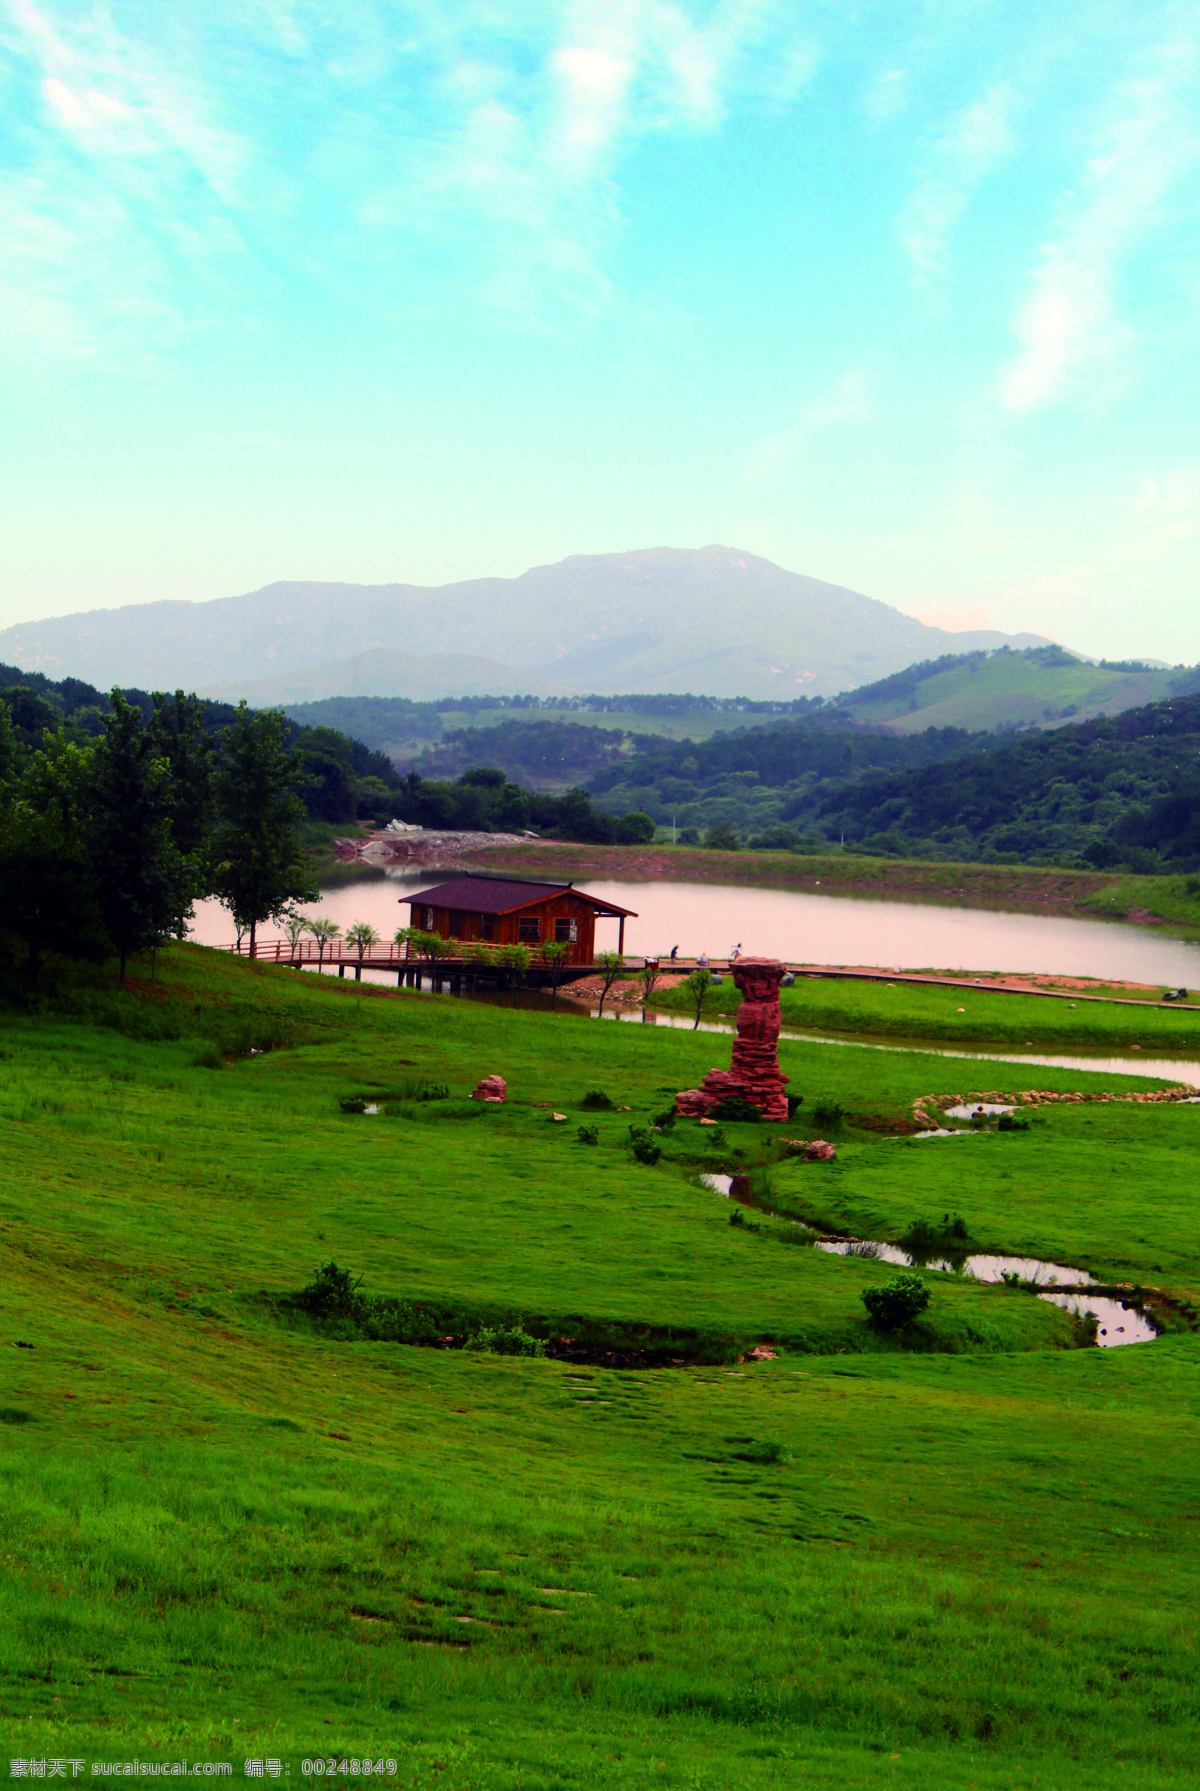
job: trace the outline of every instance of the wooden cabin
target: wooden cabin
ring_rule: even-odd
[[[595,956],[595,923],[597,916],[614,916],[619,920],[617,950],[624,952],[624,920],[637,914],[576,888],[571,884],[551,884],[468,872],[400,900],[411,905],[412,926],[457,942],[481,941],[497,945],[524,943],[536,954],[539,947],[554,940],[568,945],[567,964],[592,964]]]

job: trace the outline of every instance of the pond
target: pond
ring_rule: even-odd
[[[1077,1316],[1094,1316],[1097,1325],[1096,1342],[1101,1348],[1152,1340],[1158,1335],[1157,1327],[1141,1308],[1108,1294],[1090,1293],[1095,1278],[1086,1271],[1041,1259],[986,1253],[965,1253],[951,1257],[923,1257],[886,1241],[812,1235],[813,1248],[832,1254],[857,1257],[903,1267],[917,1267],[994,1284],[1010,1279]],[[748,1178],[706,1172],[698,1177],[700,1183],[723,1197],[775,1211],[751,1196]]]
[[[1057,973],[1200,989],[1200,941],[1129,923],[756,888],[735,884],[702,884],[672,881],[622,882],[583,877],[580,886],[637,914],[625,927],[626,952],[633,955],[666,955],[675,944],[686,958],[703,951],[720,961],[740,942],[744,952],[806,963],[905,969]],[[343,927],[366,919],[386,941],[410,919],[405,894],[437,880],[437,874],[378,869],[336,874],[305,912],[327,914]],[[192,936],[206,944],[232,943],[233,932],[226,912],[213,901],[198,904]],[[617,922],[608,918],[597,923],[597,949],[616,949]]]

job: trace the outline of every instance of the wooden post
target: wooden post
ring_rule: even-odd
[[[619,928],[618,953],[623,956],[624,954],[624,914],[619,918]]]
[[[361,963],[355,966],[355,982],[361,982],[362,967]]]

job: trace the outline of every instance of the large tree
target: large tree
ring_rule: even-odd
[[[167,763],[170,779],[170,820],[175,844],[184,855],[199,860],[207,848],[213,820],[213,783],[217,757],[215,744],[205,725],[205,704],[197,697],[177,689],[172,697],[156,692],[147,731],[156,754]]]
[[[46,737],[44,746],[20,766],[6,734],[7,708],[0,702],[0,935],[25,945],[28,981],[36,984],[45,958],[50,955],[103,959],[111,948],[100,918],[91,863],[84,844],[84,818],[92,769],[90,752],[66,741],[62,733]]]
[[[251,712],[243,700],[232,724],[223,732],[216,784],[216,824],[212,843],[213,889],[235,920],[250,930],[250,955],[255,953],[257,924],[281,913],[292,901],[315,901],[317,894],[298,830],[306,812],[294,789],[304,774],[298,755],[287,748],[288,723],[280,710]]]
[[[114,688],[103,735],[94,749],[87,807],[86,842],[102,919],[120,959],[120,982],[124,985],[128,955],[184,933],[196,890],[195,864],[180,851],[172,835],[172,782],[168,763],[158,752],[156,739],[143,725],[141,714]]]

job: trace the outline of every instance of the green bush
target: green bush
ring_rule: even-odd
[[[960,1249],[965,1247],[970,1237],[969,1227],[960,1215],[944,1214],[940,1222],[932,1222],[922,1219],[915,1219],[902,1240],[914,1255],[927,1255],[939,1249]]]
[[[739,1095],[730,1095],[721,1100],[711,1111],[709,1117],[722,1121],[742,1123],[754,1123],[762,1121],[762,1111]]]
[[[193,1067],[217,1070],[224,1068],[224,1060],[221,1053],[216,1044],[211,1041],[206,1041],[196,1049],[191,1061]]]
[[[351,1311],[357,1284],[349,1271],[344,1270],[332,1259],[321,1264],[311,1280],[301,1292],[300,1303],[315,1316],[324,1317]]]
[[[922,1279],[914,1274],[901,1273],[880,1286],[864,1290],[861,1296],[871,1324],[878,1331],[890,1333],[904,1328],[926,1309],[930,1301],[930,1291]]]
[[[518,1325],[507,1328],[499,1327],[482,1327],[469,1338],[464,1347],[470,1351],[503,1355],[534,1357],[545,1356],[545,1346],[542,1340],[534,1337]]]
[[[608,1111],[613,1109],[614,1103],[604,1090],[595,1088],[588,1091],[581,1100],[580,1107],[587,1111]]]
[[[844,1118],[844,1109],[837,1101],[826,1098],[818,1102],[812,1110],[813,1125],[820,1131],[836,1131],[841,1125]]]
[[[577,1128],[577,1138],[579,1143],[592,1146],[599,1145],[599,1128],[594,1125],[587,1125]]]
[[[654,1166],[662,1156],[661,1148],[654,1142],[647,1128],[631,1125],[629,1129],[631,1148],[634,1156],[637,1161],[648,1166]]]

